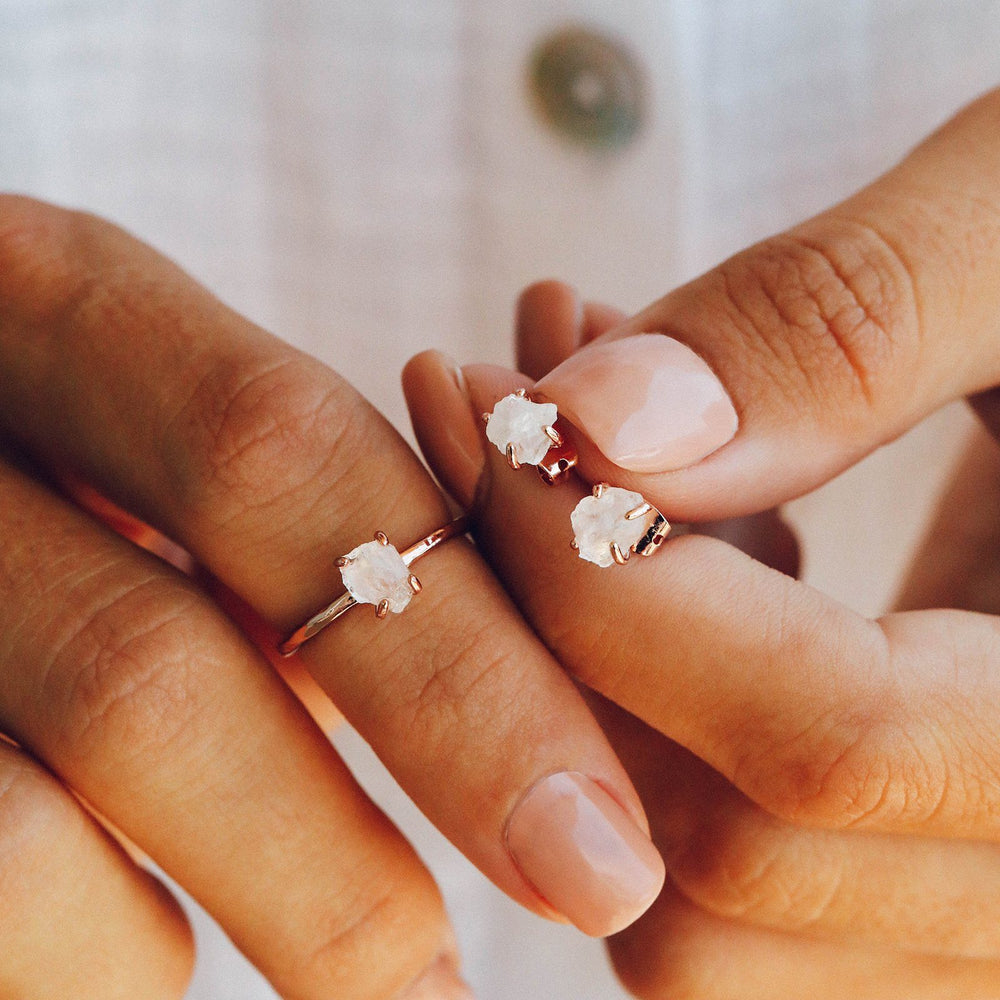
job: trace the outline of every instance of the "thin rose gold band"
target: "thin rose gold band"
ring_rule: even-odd
[[[283,642],[279,646],[279,652],[286,657],[293,655],[306,641],[313,637],[358,603],[350,593],[346,592],[333,602],[312,616]],[[463,514],[447,524],[415,542],[398,554],[407,567],[440,544],[453,538],[464,534],[468,531],[469,521],[468,516]]]

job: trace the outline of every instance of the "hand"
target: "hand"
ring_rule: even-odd
[[[1000,794],[995,776],[1000,772],[1000,624],[994,616],[951,610],[902,611],[872,622],[713,538],[691,535],[668,541],[657,557],[599,571],[569,551],[569,513],[583,489],[552,490],[510,471],[492,448],[458,464],[440,428],[458,437],[459,414],[491,409],[498,397],[532,380],[481,365],[464,369],[471,404],[455,392],[445,397],[433,355],[412,361],[405,380],[419,438],[433,468],[455,496],[474,505],[477,541],[538,633],[576,677],[618,706],[613,731],[644,795],[668,868],[669,886],[645,919],[611,943],[625,984],[641,997],[762,998],[1000,997]],[[535,387],[572,417],[583,477],[636,489],[672,518],[701,522],[759,511],[814,487],[951,399],[971,394],[993,430],[1000,426],[997,259],[1000,254],[1000,96],[993,94],[971,106],[881,180],[830,212],[741,254],[585,345]],[[550,301],[548,343],[521,352],[531,375],[541,375],[587,339],[587,321]],[[662,392],[647,394],[649,368],[639,365],[622,376],[639,333],[667,334],[694,349],[720,381],[679,344],[642,340],[639,350],[662,358]],[[688,404],[663,421],[664,410],[686,393]],[[726,395],[739,418],[739,429],[726,421]],[[425,401],[432,390],[437,405],[432,421]]]
[[[385,421],[337,375],[231,312],[164,258],[107,223],[24,199],[0,197],[0,440],[0,727],[17,745],[0,744],[0,993],[34,998],[179,997],[193,957],[189,932],[176,903],[95,824],[70,790],[151,856],[205,906],[284,997],[466,997],[438,890],[407,844],[357,787],[323,735],[251,642],[192,579],[110,531],[51,485],[54,479],[82,481],[178,543],[214,579],[285,635],[342,590],[335,559],[380,529],[402,547],[450,519],[444,500],[418,461]],[[663,878],[662,864],[641,828],[646,820],[631,784],[578,692],[517,614],[470,545],[455,539],[419,562],[424,591],[401,616],[377,623],[368,607],[355,609],[303,648],[301,660],[434,822],[505,891],[529,908],[598,934],[619,930],[650,904]],[[587,853],[592,837],[612,846],[612,869],[600,871]],[[579,771],[555,805],[551,775]],[[573,825],[572,804],[590,805],[585,823]]]

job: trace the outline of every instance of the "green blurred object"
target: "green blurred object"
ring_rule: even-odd
[[[579,144],[608,149],[620,149],[632,142],[642,126],[646,111],[646,90],[643,72],[635,55],[621,42],[599,31],[575,26],[559,30],[541,42],[532,55],[530,67],[531,90],[542,115],[561,134]]]

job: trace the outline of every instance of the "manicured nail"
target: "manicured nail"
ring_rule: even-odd
[[[536,384],[535,392],[556,403],[561,413],[585,433],[609,460],[623,468],[638,472],[672,471],[694,464],[732,439],[738,427],[738,416],[724,387],[706,363],[686,345],[662,334],[642,334],[614,340],[594,342],[568,358]]]
[[[540,780],[521,798],[510,819],[507,831],[507,846],[520,871],[550,906],[561,913],[585,933],[599,938],[618,932],[636,920],[655,900],[665,880],[665,866],[655,846],[616,801],[591,779],[578,772],[560,772]]]
[[[446,955],[438,959],[420,977],[398,996],[397,1000],[475,1000],[474,995],[466,984],[459,976],[453,959]]]

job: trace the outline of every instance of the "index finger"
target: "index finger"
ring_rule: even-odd
[[[0,402],[0,428],[25,448],[52,465],[65,465],[178,542],[268,619],[288,632],[344,588],[334,561],[380,530],[401,549],[449,520],[445,502],[422,466],[389,424],[335,373],[235,314],[162,257],[120,231],[97,220],[12,198],[0,203],[0,364],[8,373],[8,388]],[[316,677],[429,817],[504,890],[530,908],[566,917],[591,934],[605,934],[626,925],[650,904],[663,880],[662,863],[648,839],[641,805],[616,757],[572,684],[529,630],[469,545],[451,540],[419,564],[424,591],[400,619],[379,624],[357,610],[308,645],[302,654]]]

